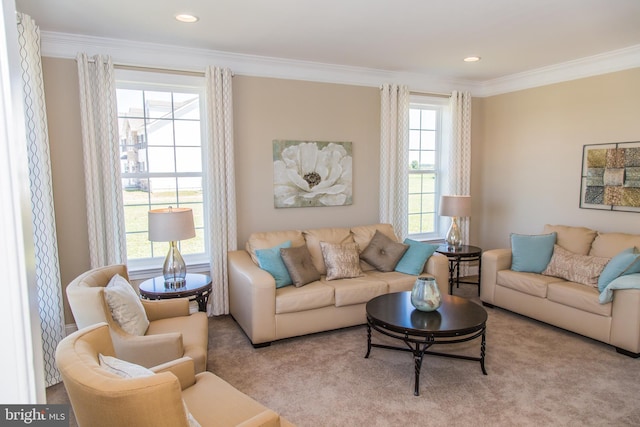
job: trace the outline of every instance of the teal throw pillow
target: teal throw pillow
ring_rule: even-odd
[[[277,289],[292,284],[292,280],[282,258],[280,251],[281,248],[287,248],[291,247],[291,242],[290,240],[271,248],[265,249],[259,249],[255,251],[258,261],[259,267],[268,272],[274,277]]]
[[[598,288],[601,293],[609,283],[620,276],[640,272],[640,252],[636,247],[631,247],[619,253],[608,262],[601,274],[598,280]]]
[[[409,247],[395,267],[395,271],[412,275],[419,275],[423,272],[424,266],[428,259],[435,252],[439,245],[430,244],[409,239],[405,239],[403,243],[410,246]]]
[[[512,263],[511,270],[521,272],[541,273],[545,270],[551,259],[556,238],[556,232],[542,235],[531,235],[511,234]]]

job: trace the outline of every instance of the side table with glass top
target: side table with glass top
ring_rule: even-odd
[[[189,300],[197,302],[199,311],[206,312],[207,303],[212,290],[212,282],[210,277],[206,275],[187,273],[184,286],[176,287],[166,286],[163,275],[146,280],[139,285],[139,291],[142,298],[152,300],[178,298],[188,298]]]
[[[449,265],[449,294],[452,295],[454,284],[458,288],[460,283],[471,284],[477,285],[478,289],[478,296],[480,296],[481,282],[481,274],[482,248],[474,246],[462,245],[459,247],[454,247],[444,244],[437,248],[435,251],[448,257]],[[478,272],[477,281],[461,280],[460,277],[460,262],[474,262],[478,261]]]

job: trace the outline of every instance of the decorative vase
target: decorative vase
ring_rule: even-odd
[[[428,312],[437,310],[441,304],[441,295],[435,279],[430,277],[418,277],[415,282],[411,294],[411,304],[418,310]]]

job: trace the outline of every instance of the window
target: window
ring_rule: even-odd
[[[203,158],[204,112],[203,79],[181,76],[119,70],[116,78],[122,184],[127,252],[129,267],[134,269],[159,268],[162,264],[160,260],[166,256],[169,243],[148,241],[148,210],[153,209],[171,207],[187,207],[193,210],[197,237],[179,242],[181,253],[189,264],[206,261],[205,226],[205,206],[203,196]]]
[[[444,103],[442,100],[423,97],[414,97],[410,105],[409,134],[409,160],[408,171],[409,175],[408,194],[408,233],[411,238],[418,239],[433,239],[441,237],[439,230],[438,206],[440,195],[440,160]]]

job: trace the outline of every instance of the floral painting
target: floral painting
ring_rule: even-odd
[[[273,140],[274,182],[274,207],[279,208],[335,206],[352,205],[352,151],[351,142],[320,142]]]

